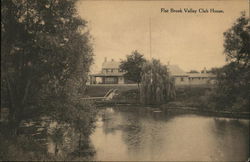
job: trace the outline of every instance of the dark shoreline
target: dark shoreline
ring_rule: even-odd
[[[233,112],[217,111],[209,111],[196,109],[196,110],[187,109],[177,108],[168,108],[168,110],[167,111],[171,113],[180,113],[178,114],[185,113],[189,113],[202,115],[207,116],[219,117],[223,117],[237,119],[246,119],[250,120],[250,113]]]
[[[183,106],[175,106],[161,105],[155,106],[157,105],[150,105],[145,107],[150,110],[154,110],[156,109],[160,111],[165,113],[184,114],[196,114],[200,115],[218,117],[222,117],[238,119],[246,119],[250,120],[250,112],[238,112],[220,111],[202,110],[196,107],[187,107],[183,108]],[[136,103],[117,102],[111,101],[104,101],[102,102],[97,102],[95,103],[97,107],[101,108],[109,106],[114,106],[118,107],[123,106],[132,106],[137,107],[146,106]]]

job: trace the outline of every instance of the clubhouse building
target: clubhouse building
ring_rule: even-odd
[[[91,85],[92,84],[127,84],[134,83],[124,78],[125,71],[123,71],[119,68],[120,62],[118,62],[112,59],[109,62],[106,57],[103,63],[101,71],[100,72],[95,74],[91,74],[89,80]],[[168,65],[169,70],[171,75],[174,77],[176,86],[177,85],[198,85],[213,84],[215,81],[215,75],[212,74],[207,72],[205,68],[204,67],[203,73],[187,73],[181,69],[178,65]]]
[[[125,80],[124,75],[126,73],[119,68],[120,63],[115,61],[112,58],[111,61],[107,61],[107,59],[106,57],[102,65],[102,71],[96,74],[91,74],[90,77],[90,84],[124,84],[125,82]]]

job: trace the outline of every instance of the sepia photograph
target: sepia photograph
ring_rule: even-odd
[[[0,118],[0,161],[155,161],[159,161],[250,162],[250,0],[245,0],[1,0],[1,95]]]

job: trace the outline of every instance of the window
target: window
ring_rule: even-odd
[[[182,83],[184,80],[184,78],[182,76],[181,79]]]

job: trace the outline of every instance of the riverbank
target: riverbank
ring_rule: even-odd
[[[52,120],[48,117],[43,117],[35,119],[24,121],[23,120],[18,130],[18,135],[13,135],[10,130],[9,126],[6,121],[4,122],[0,122],[0,160],[7,161],[91,161],[95,153],[95,150],[90,142],[88,138],[82,139],[81,142],[81,146],[79,146],[79,133],[73,128],[69,125],[65,124],[60,124],[57,122]]]
[[[250,119],[250,113],[248,112],[239,112],[221,111],[203,110],[197,109],[199,108],[189,107],[169,107],[165,105],[162,105],[161,108],[163,111],[167,111],[169,113],[179,113],[177,114],[185,113],[189,113],[203,115],[207,116],[222,117],[230,118],[243,119]]]
[[[138,107],[142,108],[144,106],[145,109],[152,111],[167,113],[176,114],[197,114],[206,116],[223,117],[239,119],[250,119],[250,113],[248,112],[238,112],[222,111],[218,111],[202,109],[195,107],[183,106],[172,103],[165,104],[161,105],[147,105],[147,106],[139,104],[140,103],[118,102],[120,101],[99,101],[101,102],[96,102],[96,106],[100,108],[99,109],[110,106],[111,107],[124,108],[125,106],[129,108]]]
[[[209,108],[208,103],[207,97],[210,90],[211,91],[213,87],[210,86],[201,86],[180,86],[176,87],[176,99],[160,106],[155,105],[149,106],[153,109],[157,108],[161,111],[172,113],[189,113],[205,115],[213,116],[218,117],[224,117],[235,118],[250,119],[250,112],[237,111],[229,109],[221,109],[221,110]],[[99,85],[97,86],[89,86],[88,89],[87,94],[91,96],[95,95],[96,96],[103,94],[110,88],[118,88],[118,94],[112,100],[108,101],[99,101],[95,102],[96,106],[100,108],[102,107],[109,106],[141,106],[140,102],[140,98],[138,89],[135,85],[125,86],[121,86],[117,85],[114,87],[114,85],[104,86]]]

